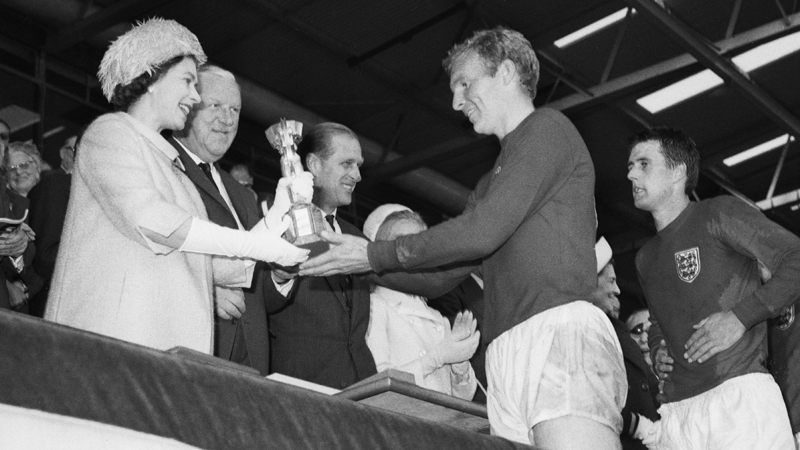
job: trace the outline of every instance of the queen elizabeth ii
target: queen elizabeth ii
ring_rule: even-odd
[[[139,24],[113,42],[103,57],[98,73],[104,94],[117,111],[97,118],[84,133],[75,166],[68,209],[45,319],[158,349],[182,346],[209,354],[213,350],[213,284],[225,284],[219,277],[239,257],[291,266],[307,259],[307,252],[280,239],[281,230],[242,231],[220,227],[206,220],[205,208],[195,187],[183,172],[176,150],[159,134],[164,130],[182,130],[192,107],[201,100],[196,88],[198,66],[207,59],[195,35],[177,22],[156,18]],[[279,191],[275,196],[288,195]]]

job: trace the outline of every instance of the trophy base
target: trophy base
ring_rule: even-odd
[[[315,234],[310,235],[300,236],[293,243],[293,245],[310,251],[309,257],[315,257],[329,250],[331,244]]]

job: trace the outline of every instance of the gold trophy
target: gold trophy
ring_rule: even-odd
[[[311,199],[306,199],[294,192],[290,185],[289,196],[292,205],[288,213],[291,219],[291,225],[282,237],[296,246],[310,250],[310,256],[315,256],[328,250],[329,244],[319,236],[321,232],[326,229],[322,211],[311,203]],[[270,145],[281,154],[281,171],[283,177],[294,177],[303,171],[301,160],[297,152],[297,144],[302,140],[302,123],[292,120],[281,119],[281,121],[269,127],[265,133]]]

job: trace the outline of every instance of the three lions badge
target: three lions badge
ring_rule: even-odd
[[[690,283],[694,281],[700,273],[701,265],[698,246],[690,249],[681,251],[675,253],[675,260],[677,272],[680,279],[685,282]]]
[[[771,320],[771,324],[776,328],[782,331],[786,330],[794,323],[795,319],[795,305],[791,305],[783,310],[780,314]]]

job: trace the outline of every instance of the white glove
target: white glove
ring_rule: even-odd
[[[291,224],[291,221],[286,222],[286,214],[290,209],[292,205],[289,194],[289,189],[291,189],[296,199],[310,202],[313,197],[313,175],[309,172],[305,171],[300,173],[295,177],[282,177],[279,181],[276,190],[274,203],[265,216],[266,227],[274,234],[281,236]]]
[[[466,339],[477,329],[477,321],[474,317],[472,312],[468,310],[463,311],[458,313],[453,323],[451,331],[451,339],[456,341]]]
[[[457,315],[451,332],[449,336],[426,354],[423,358],[423,365],[427,367],[431,372],[447,364],[454,364],[463,362],[469,360],[475,352],[480,341],[480,333],[477,329],[477,322],[472,316],[471,312],[467,311]]]
[[[444,366],[446,364],[451,364],[458,363],[469,360],[475,352],[480,340],[480,332],[477,331],[468,338],[460,341],[455,341],[448,339],[443,341],[433,349],[427,353],[426,357],[431,357],[433,365],[437,368]]]
[[[299,173],[291,180],[291,184],[289,188],[292,192],[296,201],[302,201],[309,204],[313,199],[313,185],[314,187],[313,178],[314,178],[312,172],[304,171]]]
[[[291,217],[284,215],[279,223],[273,223],[272,227],[268,226],[267,221],[268,220],[266,216],[261,220],[258,221],[250,230],[251,233],[267,233],[280,238],[291,225]]]
[[[193,218],[190,230],[185,241],[179,251],[253,259],[268,262],[274,262],[282,266],[291,267],[306,260],[308,256],[308,250],[298,248],[271,233],[254,233],[223,227],[201,219]]]

